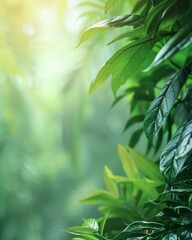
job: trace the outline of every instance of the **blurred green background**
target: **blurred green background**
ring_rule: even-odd
[[[81,31],[104,16],[103,7],[105,0],[89,1],[85,5],[82,1],[52,0],[1,0],[0,9],[0,136],[0,240],[51,240],[70,239],[71,237],[61,230],[81,223],[81,217],[95,217],[99,216],[94,207],[80,205],[78,202],[80,198],[86,195],[89,190],[103,186],[103,165],[107,164],[118,173],[119,163],[117,153],[117,143],[127,143],[128,136],[120,134],[129,115],[128,107],[125,102],[111,109],[113,97],[108,87],[104,87],[92,95],[88,95],[89,86],[99,68],[107,57],[115,50],[116,46],[106,48],[102,46],[106,35],[101,35],[95,40],[76,48]]]

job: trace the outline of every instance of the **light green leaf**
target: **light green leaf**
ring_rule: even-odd
[[[153,139],[158,133],[169,114],[174,105],[177,98],[179,94],[188,77],[192,70],[192,64],[190,64],[185,67],[172,76],[161,91],[158,97],[156,97],[148,111],[144,120],[144,130],[147,137],[150,141],[152,143],[153,143]]]
[[[90,195],[83,197],[85,198],[82,198],[80,202],[82,203],[91,204],[102,204],[111,205],[116,204],[120,201],[119,199],[114,197],[110,192],[103,190],[95,190],[93,191],[89,194]]]
[[[66,230],[69,234],[70,233],[77,235],[93,234],[97,233],[98,231],[95,230],[91,228],[82,226],[76,226],[69,228]]]
[[[114,196],[118,197],[118,188],[116,183],[113,178],[114,176],[110,169],[106,166],[104,168],[104,180],[106,185],[108,189]]]
[[[169,39],[167,43],[163,46],[156,56],[153,62],[149,68],[147,69],[151,69],[150,68],[158,65],[172,56],[179,51],[183,50],[184,49],[190,45],[192,41],[192,24],[188,24],[179,30],[174,36]]]
[[[185,123],[176,133],[175,135],[168,144],[164,150],[161,156],[160,163],[160,169],[168,183],[173,183],[178,174],[181,170],[187,159],[187,155],[192,149],[192,120],[189,120],[185,122]]]
[[[113,5],[119,0],[107,0],[104,7],[104,11],[106,12],[113,7]]]
[[[90,228],[97,232],[99,231],[99,226],[96,219],[90,218],[92,219],[84,219],[83,221],[83,225],[81,226],[85,227]]]
[[[136,151],[130,148],[128,148],[128,154],[133,158],[135,163],[138,168],[143,174],[151,179],[162,182],[162,183],[164,182],[163,179],[161,172],[159,170],[158,165],[153,162],[146,157],[142,155]]]
[[[112,89],[115,95],[121,85],[123,85],[133,74],[137,72],[149,55],[150,51],[151,52],[156,40],[150,38],[146,38],[144,39],[138,40],[132,43],[128,44],[116,52],[103,66],[100,70],[96,77],[95,81],[91,84],[90,89],[90,93],[100,86],[111,76],[112,76]]]
[[[134,179],[139,177],[139,173],[133,158],[132,157],[122,145],[119,145],[118,148],[119,157],[120,157],[124,170],[126,174],[129,178],[130,179]]]
[[[116,37],[111,41],[106,45],[109,45],[125,38],[140,38],[145,37],[145,35],[144,28],[142,27],[138,27],[140,28],[133,29],[132,31],[128,31],[124,33],[123,33]]]
[[[86,30],[82,35],[79,42],[78,46],[96,34],[108,28],[115,27],[132,26],[136,24],[138,25],[138,24],[142,23],[144,19],[142,16],[138,15],[127,15],[123,16],[116,16],[106,20],[103,20],[93,25]]]

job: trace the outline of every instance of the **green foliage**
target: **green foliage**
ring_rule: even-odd
[[[128,28],[109,42],[109,44],[123,42],[118,50],[103,64],[90,88],[90,92],[94,91],[108,80],[111,79],[111,88],[116,98],[113,105],[126,98],[130,105],[131,118],[127,121],[124,131],[136,124],[143,124],[143,129],[149,141],[147,152],[154,146],[156,155],[162,145],[166,145],[162,153],[158,155],[157,164],[130,148],[119,147],[119,154],[126,177],[122,176],[115,176],[106,166],[105,171],[105,182],[108,190],[96,190],[82,200],[82,202],[92,204],[100,204],[99,209],[105,214],[106,224],[103,234],[95,235],[97,239],[130,240],[142,239],[147,240],[192,239],[192,190],[191,166],[192,146],[191,84],[192,60],[191,52],[192,48],[192,28],[190,23],[192,11],[192,0],[183,1],[179,0],[169,1],[135,1],[131,13],[126,15],[104,20],[88,29],[83,36],[83,41],[88,39],[93,33],[97,33],[99,26],[106,28],[115,27]],[[130,138],[130,145],[134,147],[143,131],[139,127]],[[116,1],[106,1],[107,9],[112,8]],[[133,22],[126,24],[127,16],[133,16]],[[89,36],[85,37],[89,32]]]

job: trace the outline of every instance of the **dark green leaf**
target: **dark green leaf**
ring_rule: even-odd
[[[189,10],[190,6],[190,0],[184,0],[186,1],[181,0],[177,0],[175,3],[173,0],[173,4],[169,6],[169,8],[165,11],[161,20],[160,26],[160,30],[164,30],[168,31],[172,29],[173,24],[180,19],[183,15],[184,14]]]
[[[156,222],[150,222],[142,221],[139,221],[132,223],[125,228],[124,230],[125,232],[129,232],[137,230],[160,230],[160,231],[164,230],[165,226],[164,228],[164,225]]]
[[[188,120],[190,121],[186,121],[184,125],[178,130],[173,138],[168,144],[163,152],[161,156],[160,163],[160,169],[161,171],[164,175],[168,183],[173,183],[173,182],[181,170],[186,161],[188,152],[190,152],[192,148],[192,120]]]
[[[163,1],[156,7],[151,9],[151,10],[147,16],[147,17],[146,21],[144,25],[146,34],[148,34],[152,36],[157,32],[159,25],[164,13],[169,7],[169,6],[173,4],[171,1],[167,2],[168,1]]]
[[[174,105],[179,93],[192,70],[192,65],[190,64],[189,64],[171,77],[162,90],[159,95],[153,102],[151,106],[148,111],[144,121],[144,130],[147,137],[153,143],[153,139],[158,133],[167,117]]]
[[[123,131],[125,131],[134,124],[140,122],[142,122],[144,118],[144,116],[142,113],[141,115],[137,115],[130,118],[127,122],[125,126]]]
[[[154,6],[158,5],[160,2],[160,0],[151,0],[151,1],[153,5]]]
[[[149,68],[152,67],[159,65],[161,63],[172,56],[179,51],[180,51],[183,49],[184,49],[190,45],[192,41],[192,24],[188,24],[182,28],[172,37],[169,40],[161,49],[156,56],[153,62]]]
[[[131,148],[134,148],[135,146],[138,142],[140,138],[142,133],[143,133],[143,129],[141,129],[143,128],[139,129],[133,133],[130,139],[129,144]]]
[[[163,240],[178,240],[178,236],[175,234],[170,233],[170,234],[165,235],[162,239]]]

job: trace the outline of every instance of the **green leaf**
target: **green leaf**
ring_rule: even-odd
[[[192,24],[187,24],[187,25],[180,29],[174,36],[169,39],[167,43],[163,46],[156,56],[153,62],[149,68],[147,69],[151,69],[150,68],[158,65],[164,61],[168,59],[176,53],[184,49],[190,45],[192,41]]]
[[[83,221],[83,225],[81,226],[86,227],[92,229],[94,229],[92,230],[98,232],[99,230],[99,226],[96,219],[90,218],[92,219],[84,219]]]
[[[139,221],[132,223],[125,228],[124,231],[125,232],[129,232],[137,230],[159,230],[161,231],[165,229],[165,226],[162,224],[155,222],[154,222]]]
[[[115,27],[131,26],[137,25],[143,22],[143,17],[139,15],[127,15],[123,16],[116,16],[106,20],[103,20],[89,27],[82,35],[79,42],[78,46],[96,34],[108,28]]]
[[[138,178],[139,174],[139,173],[133,158],[122,145],[119,145],[118,148],[119,157],[120,157],[124,170],[127,176],[131,179],[133,179]]]
[[[156,97],[148,111],[144,120],[144,130],[147,137],[150,141],[152,143],[153,143],[153,139],[158,133],[169,114],[174,105],[177,98],[184,84],[192,70],[192,64],[189,64],[184,68],[180,70],[180,71],[173,75],[171,77],[164,87],[161,91],[158,97]]]
[[[159,25],[164,13],[169,7],[169,6],[173,4],[171,1],[167,2],[168,1],[162,1],[157,7],[150,9],[152,10],[148,13],[147,18],[144,25],[145,30],[146,34],[148,34],[152,36],[157,32]]]
[[[110,169],[106,166],[104,168],[104,177],[105,183],[109,191],[116,197],[118,197],[118,188],[113,178],[114,176]]]
[[[185,122],[185,123],[176,133],[175,135],[168,144],[164,150],[161,156],[160,161],[160,169],[168,183],[173,183],[175,179],[181,170],[187,159],[187,154],[191,151],[192,147],[192,120],[189,120]]]
[[[107,0],[104,7],[104,11],[106,12],[113,7],[113,5],[119,0]]]
[[[142,155],[136,151],[130,148],[129,147],[127,151],[130,157],[131,156],[133,158],[136,165],[143,174],[151,179],[162,182],[163,184],[163,179],[162,174],[161,174],[157,165],[146,157]]]
[[[144,118],[144,115],[142,114],[138,115],[137,115],[130,118],[127,122],[124,128],[123,133],[125,131],[133,125],[137,123],[142,122]]]
[[[165,235],[162,239],[163,240],[178,240],[178,236],[175,234],[170,233],[170,234]]]
[[[69,234],[70,233],[77,235],[92,234],[94,234],[98,232],[98,231],[95,230],[95,229],[87,227],[81,226],[73,226],[75,227],[71,227],[66,230]]]
[[[173,4],[169,6],[169,8],[165,11],[161,20],[160,26],[158,27],[162,30],[166,30],[167,31],[172,29],[174,23],[177,21],[189,10],[190,6],[190,0],[184,0],[186,1],[180,0],[175,1],[177,2],[173,2]]]
[[[116,42],[125,38],[141,38],[145,36],[144,28],[142,27],[138,27],[140,28],[133,29],[132,31],[128,31],[124,33],[123,33],[116,37],[111,41],[106,45],[109,45],[113,43]]]
[[[108,204],[110,205],[117,204],[120,200],[114,197],[110,192],[103,190],[96,190],[92,191],[88,196],[86,196],[80,200],[81,203],[92,204]]]
[[[95,81],[91,84],[89,92],[91,93],[92,92],[97,88],[103,84],[111,75],[112,77],[112,88],[114,93],[116,93],[120,86],[124,84],[132,75],[138,71],[139,67],[141,67],[143,63],[147,58],[148,54],[151,52],[156,40],[150,38],[146,38],[144,39],[138,40],[132,43],[128,44],[116,52],[103,66],[100,70],[96,77]]]
[[[160,2],[160,0],[151,0],[151,1],[153,5],[154,6],[158,5]]]
[[[135,146],[138,142],[143,132],[143,131],[142,127],[141,129],[136,130],[132,135],[129,142],[130,147],[134,148]]]

